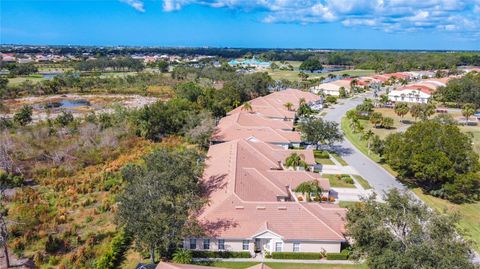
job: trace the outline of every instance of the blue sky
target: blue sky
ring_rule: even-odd
[[[199,1],[195,0],[92,0],[82,1],[0,0],[0,44],[35,44],[112,45],[179,46],[306,48],[398,49],[453,49],[480,50],[480,0],[461,1],[449,0],[206,0]]]

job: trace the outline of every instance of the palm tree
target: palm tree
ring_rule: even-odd
[[[466,123],[468,123],[468,121],[469,117],[476,113],[475,108],[472,104],[465,104],[462,109],[462,114],[466,119]]]
[[[293,153],[288,157],[286,158],[285,163],[285,167],[289,168],[290,167],[296,168],[297,167],[303,167],[306,169],[308,166],[306,162],[304,160],[304,156],[301,154]]]
[[[293,107],[293,104],[290,102],[285,103],[284,106],[288,109],[286,110],[291,111]]]
[[[304,199],[308,202],[312,201],[310,197],[312,193],[317,197],[320,197],[320,193],[322,192],[321,186],[320,188],[319,183],[317,180],[310,180],[312,181],[307,181],[303,182],[296,187],[294,191],[299,192],[305,195],[306,199]]]
[[[371,139],[375,136],[375,133],[371,130],[369,130],[362,135],[362,139],[367,141],[367,143],[368,153],[370,154],[371,143]]]
[[[403,102],[399,102],[395,104],[395,108],[394,109],[395,113],[403,119],[406,114],[408,114],[409,110],[408,104]]]
[[[253,112],[253,108],[251,104],[248,102],[247,102],[242,106],[241,110],[244,111]]]
[[[306,102],[305,98],[300,98],[299,101],[299,107],[305,104],[306,104]]]
[[[234,100],[232,104],[234,108],[238,107],[240,104],[241,103],[237,100]]]

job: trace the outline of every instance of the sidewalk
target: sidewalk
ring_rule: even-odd
[[[196,262],[222,261],[223,262],[248,262],[269,263],[291,263],[314,264],[359,264],[353,261],[347,260],[301,260],[279,259],[267,259],[259,256],[255,258],[228,258],[224,259],[220,258],[194,258],[193,261]]]

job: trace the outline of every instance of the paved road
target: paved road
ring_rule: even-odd
[[[345,138],[344,141],[335,145],[339,150],[339,152],[344,160],[359,173],[362,177],[366,179],[374,189],[376,193],[380,195],[392,188],[407,189],[405,186],[398,181],[388,172],[375,162],[373,161],[362,153]],[[343,104],[337,106],[333,109],[328,109],[324,119],[331,121],[334,121],[340,124],[341,119],[347,111],[354,108],[363,102],[364,98],[373,98],[373,93],[367,93],[351,99],[343,100]],[[477,264],[480,264],[480,254],[475,252],[472,261]],[[417,196],[412,193],[414,197],[415,197],[421,201]]]
[[[388,172],[376,163],[362,153],[346,139],[342,143],[338,143],[334,145],[338,150],[344,160],[359,173],[362,177],[366,179],[379,195],[381,195],[386,191],[393,188],[405,189],[405,187],[399,182]],[[359,104],[363,102],[364,98],[372,98],[373,94],[371,93],[360,95],[352,99],[342,100],[343,104],[337,106],[333,109],[326,109],[327,113],[323,118],[330,121],[334,121],[340,124],[341,119],[347,111],[354,108]]]

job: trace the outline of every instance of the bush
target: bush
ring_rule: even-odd
[[[348,175],[342,175],[341,177],[342,181],[343,181],[348,184],[354,184],[354,182],[352,178]]]
[[[325,159],[329,159],[329,153],[326,151],[314,151],[314,157],[316,158]]]
[[[131,240],[129,236],[122,230],[113,238],[110,244],[109,248],[105,254],[99,258],[96,264],[96,268],[100,269],[112,269],[117,267],[121,261],[122,257],[127,250],[130,244]]]
[[[192,262],[192,253],[190,250],[182,249],[178,249],[173,255],[173,260],[175,263],[186,264],[191,264]]]
[[[350,251],[346,250],[342,250],[341,253],[327,253],[326,256],[327,260],[348,260],[348,259],[350,255]]]
[[[321,253],[317,253],[297,252],[273,252],[272,254],[272,258],[275,259],[297,259],[310,260],[314,260],[321,259],[322,257]]]
[[[241,252],[221,251],[192,251],[192,258],[251,258],[251,257],[250,253],[246,251],[245,252]]]
[[[45,251],[48,253],[56,253],[63,249],[64,247],[64,241],[51,235],[49,235],[47,240],[45,244]]]
[[[327,96],[325,99],[326,102],[329,103],[335,103],[337,102],[337,98],[334,96]]]

